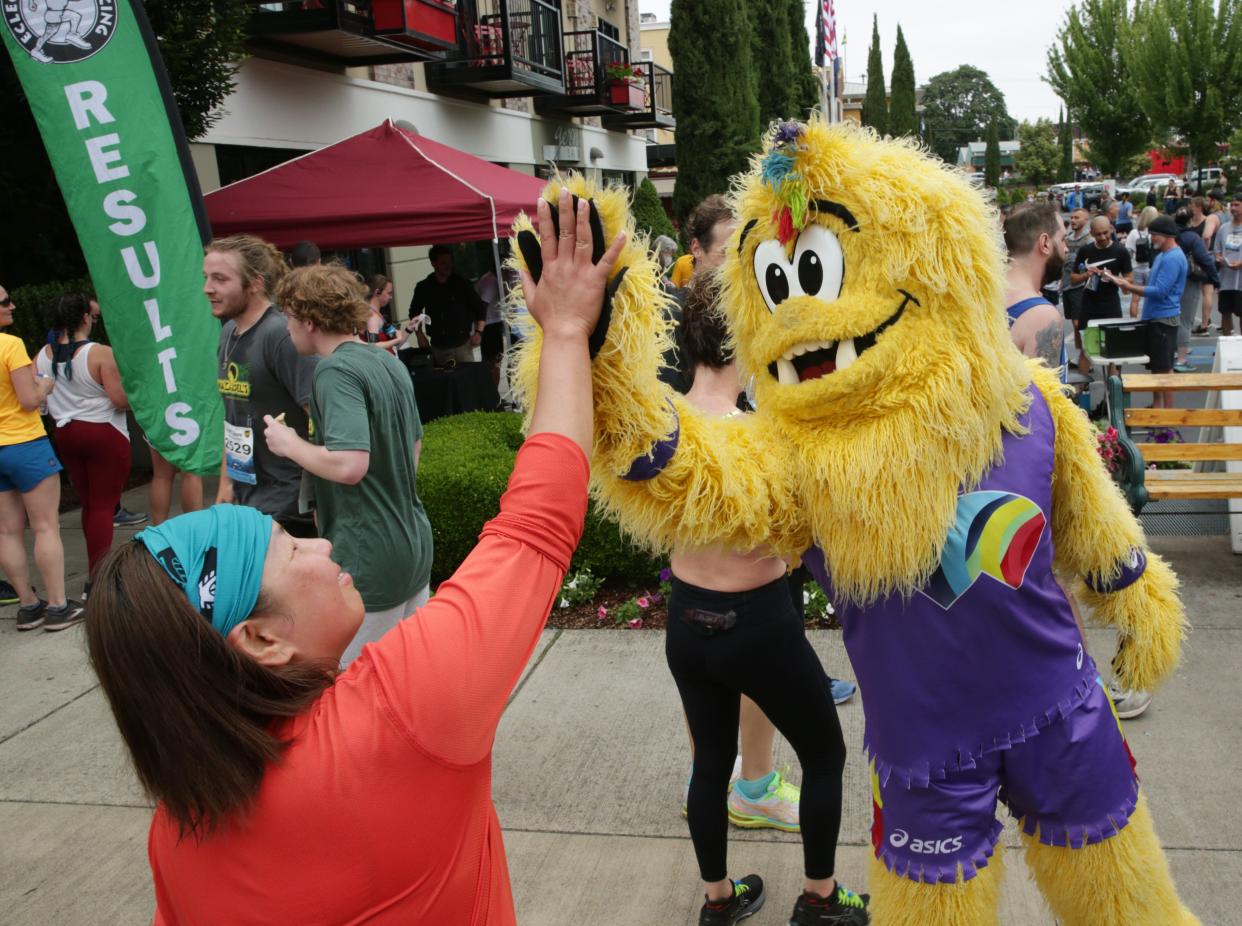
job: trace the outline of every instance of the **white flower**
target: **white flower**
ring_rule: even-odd
[[[559,602],[559,607],[565,608],[569,607],[570,603],[566,598],[562,597]]]

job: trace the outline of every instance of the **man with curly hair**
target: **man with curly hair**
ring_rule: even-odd
[[[275,417],[265,417],[267,447],[304,468],[316,510],[319,535],[332,542],[336,561],[350,574],[363,599],[366,614],[360,628],[341,660],[345,666],[361,653],[362,646],[377,639],[427,601],[432,557],[431,527],[416,490],[416,473],[423,431],[409,374],[397,359],[362,342],[356,333],[365,329],[369,312],[365,288],[358,276],[341,265],[313,265],[293,270],[281,283],[277,296],[285,310],[290,338],[300,354],[320,357],[313,380],[310,408],[313,434],[308,442]]]

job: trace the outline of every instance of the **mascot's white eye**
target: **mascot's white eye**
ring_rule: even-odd
[[[843,282],[844,268],[843,252],[837,238],[829,229],[813,223],[799,237],[794,256],[794,267],[801,290],[805,295],[817,297],[824,301],[834,301],[839,297]]]
[[[769,309],[774,312],[776,307],[791,295],[801,293],[797,281],[793,278],[792,269],[785,257],[785,251],[779,241],[769,240],[760,243],[755,252],[753,260],[756,279],[763,297]]]
[[[843,284],[844,268],[843,252],[835,235],[824,227],[812,223],[798,238],[792,265],[786,260],[784,247],[776,240],[762,241],[754,252],[754,273],[762,295],[770,310],[774,312],[777,305],[792,296],[814,296],[825,301],[833,301],[838,298]]]

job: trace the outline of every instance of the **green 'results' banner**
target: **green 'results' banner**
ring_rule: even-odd
[[[4,23],[0,31],[34,113],[93,279],[126,391],[136,418],[157,450],[177,467],[202,475],[218,472],[221,460],[223,411],[216,384],[215,353],[220,327],[202,293],[202,246],[209,234],[198,183],[159,52],[141,4],[130,0],[0,0]]]

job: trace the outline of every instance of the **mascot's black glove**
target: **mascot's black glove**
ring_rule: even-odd
[[[588,342],[590,359],[594,359],[604,343],[610,322],[613,299],[621,284],[628,268],[622,268],[606,288],[599,318]],[[542,256],[538,237],[531,229],[518,232],[518,246],[532,279],[538,284],[542,273]],[[588,218],[592,241],[592,263],[597,265],[605,253],[606,245],[601,218],[593,201],[588,199],[589,214]],[[553,205],[549,212],[554,230],[559,237],[559,210]],[[572,215],[577,216],[579,197],[574,195],[572,199]]]

